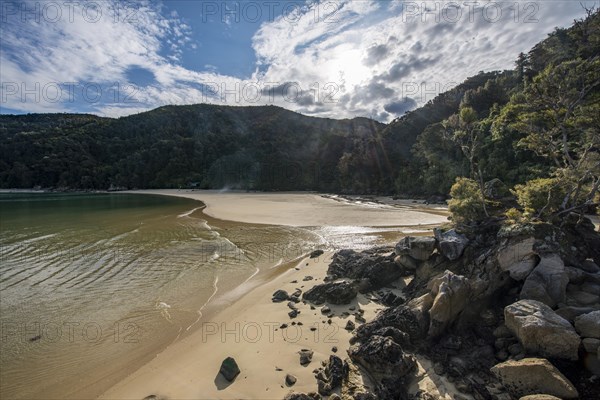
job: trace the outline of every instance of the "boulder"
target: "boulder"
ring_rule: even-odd
[[[310,253],[310,257],[311,259],[316,258],[324,254],[324,251],[319,249],[318,249],[316,250],[315,250]]]
[[[344,366],[342,360],[337,356],[331,355],[324,368],[320,369],[316,376],[319,394],[326,396],[330,395],[334,390],[341,386],[344,378]]]
[[[327,302],[338,305],[343,304],[349,304],[357,295],[358,291],[353,283],[346,281],[339,281],[337,282],[329,282],[317,285],[303,293],[303,299],[314,303],[321,304]]]
[[[426,236],[420,237],[415,237],[407,236],[398,242],[395,247],[395,251],[397,255],[408,255],[414,259],[424,261],[429,258],[435,248],[436,242],[435,238]]]
[[[452,261],[456,260],[461,257],[469,241],[467,237],[461,234],[457,233],[455,229],[451,229],[445,232],[438,228],[434,228],[434,236],[437,242],[438,251],[447,258]]]
[[[515,397],[544,393],[564,399],[578,398],[578,393],[572,383],[546,359],[536,358],[525,358],[519,361],[510,360],[496,365],[491,368],[491,372],[501,381],[504,386]]]
[[[333,281],[344,278],[362,282],[361,283],[360,293],[376,290],[387,285],[396,280],[405,274],[404,268],[399,267],[394,261],[395,254],[391,253],[383,255],[376,252],[357,252],[353,250],[341,250],[335,253],[328,268],[327,273],[326,281]]]
[[[564,303],[566,295],[566,289],[569,279],[562,260],[558,255],[552,254],[542,258],[540,262],[526,279],[520,294],[520,298],[541,301],[553,309],[560,303]]]
[[[440,277],[432,279],[428,287],[432,296],[434,296],[433,304],[429,310],[430,320],[429,335],[435,337],[444,332],[448,325],[452,323],[469,302],[470,286],[468,279],[463,276],[457,275],[448,270]]]
[[[290,374],[287,374],[285,378],[285,382],[288,387],[295,385],[296,381],[297,383],[297,378],[294,376]]]
[[[237,376],[241,372],[234,358],[228,356],[222,363],[219,372],[227,381],[232,382]]]
[[[352,345],[348,351],[350,358],[355,362],[367,370],[376,380],[389,379],[395,380],[403,377],[414,370],[416,367],[416,360],[410,355],[405,353],[400,345],[395,342],[391,337],[385,337],[374,335],[363,343]]]
[[[401,268],[403,268],[407,270],[415,270],[418,268],[419,262],[413,258],[406,254],[401,254],[403,255],[399,255],[394,258],[394,262]]]
[[[312,350],[308,349],[303,349],[299,351],[300,359],[300,363],[303,367],[304,366],[308,365],[312,360],[313,355],[314,353]]]
[[[278,290],[274,292],[272,296],[272,301],[275,302],[281,302],[289,300],[289,296],[290,297],[287,291],[283,290]]]
[[[543,303],[533,300],[521,300],[504,308],[505,324],[519,340],[526,352],[552,358],[560,358],[574,360],[578,360],[578,350],[580,343],[580,339],[570,323],[558,315],[549,307]]]
[[[533,248],[535,241],[533,237],[528,238],[517,241],[510,241],[498,251],[496,258],[501,270],[507,271],[512,278],[518,281],[523,280],[528,276],[537,264],[537,258]]]
[[[536,394],[532,395],[522,396],[519,400],[561,400],[561,399],[555,396],[544,394]]]
[[[594,311],[589,313],[581,315],[575,318],[575,328],[578,333],[583,337],[588,338],[593,338],[600,339],[600,311]]]
[[[321,400],[321,396],[316,393],[307,393],[309,394],[292,392],[287,394],[284,398],[284,400]]]
[[[600,346],[600,339],[590,338],[585,338],[582,340],[582,344],[586,352],[596,354],[598,353],[598,349]]]
[[[575,318],[583,314],[586,314],[600,309],[599,307],[580,307],[566,306],[556,309],[556,313],[560,316],[573,324],[575,320]]]

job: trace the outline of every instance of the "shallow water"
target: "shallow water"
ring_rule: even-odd
[[[260,272],[294,259],[318,247],[333,249],[345,247],[361,248],[388,242],[402,235],[402,228],[326,227],[302,228],[244,224],[213,219],[202,214],[202,204],[193,200],[162,196],[122,194],[0,194],[0,398],[80,398],[82,393],[95,394],[114,383],[133,367],[141,365],[178,338],[192,330],[201,317],[206,304],[213,296],[230,291]]]

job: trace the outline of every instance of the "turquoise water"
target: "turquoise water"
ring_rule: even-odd
[[[202,204],[193,200],[161,196],[121,194],[0,194],[0,322],[1,326],[0,377],[0,398],[78,398],[83,393],[96,393],[122,375],[123,370],[146,361],[193,326],[198,320],[205,304],[217,289],[222,292],[237,286],[257,272],[306,251],[298,243],[310,246],[321,239],[307,231],[291,228],[231,223],[207,218],[201,211]]]

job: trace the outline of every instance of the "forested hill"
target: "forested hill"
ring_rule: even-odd
[[[225,187],[270,190],[327,189],[335,185],[337,164],[344,152],[353,152],[353,142],[375,137],[383,125],[367,118],[340,120],[308,117],[279,107],[235,107],[202,104],[186,106],[166,106],[147,112],[117,119],[104,118],[88,115],[58,114],[34,114],[14,116],[0,116],[0,186],[7,188],[51,187],[56,188],[104,189],[112,187],[145,188],[193,186],[207,188]]]
[[[594,160],[600,156],[600,12],[589,10],[588,16],[566,29],[556,29],[527,53],[515,55],[515,68],[507,71],[479,73],[451,90],[386,125],[366,118],[339,120],[309,117],[278,107],[236,107],[212,105],[166,106],[147,112],[117,119],[68,114],[35,114],[16,116],[0,115],[0,188],[44,188],[83,189],[182,187],[259,189],[264,190],[316,190],[365,193],[447,194],[458,176],[468,177],[481,183],[497,177],[509,187],[538,178],[583,176],[575,187],[591,184],[600,174]]]

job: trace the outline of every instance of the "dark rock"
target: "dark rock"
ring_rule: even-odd
[[[416,260],[410,256],[406,254],[402,254],[400,255],[399,255],[394,258],[394,262],[400,267],[408,271],[412,271],[416,270],[419,266],[419,261]]]
[[[227,381],[232,382],[240,372],[240,370],[234,358],[228,356],[222,363],[219,371],[221,374]]]
[[[345,330],[351,331],[355,329],[355,324],[350,320],[348,320],[345,326]]]
[[[323,368],[317,374],[317,381],[319,394],[327,396],[331,394],[333,390],[341,386],[344,378],[344,369],[342,360],[338,357],[334,355],[331,355],[328,361]]]
[[[293,319],[294,318],[296,318],[300,312],[300,311],[296,310],[298,309],[294,309],[289,312],[288,311],[288,316]]]
[[[288,325],[284,323],[280,325],[280,329],[284,329],[288,327]]]
[[[326,280],[330,281],[342,278],[347,278],[361,283],[359,292],[364,293],[381,288],[396,280],[405,274],[403,268],[398,267],[394,261],[395,254],[381,255],[377,253],[365,252],[358,252],[351,250],[341,250],[335,253],[328,268]]]
[[[381,303],[389,307],[392,307],[400,305],[404,302],[404,301],[405,300],[391,292],[387,292],[381,299]]]
[[[417,260],[426,261],[430,256],[435,248],[436,242],[435,238],[423,236],[424,237],[415,237],[407,236],[397,243],[395,247],[395,253],[398,255],[407,255]]]
[[[311,259],[316,258],[324,254],[324,251],[319,249],[318,249],[316,250],[315,250],[310,253],[310,257]]]
[[[327,306],[323,306],[321,309],[321,313],[324,314],[329,314],[331,311],[330,307]]]
[[[289,299],[289,294],[284,290],[278,290],[273,294],[272,299],[273,302],[281,302],[285,301]]]
[[[403,377],[415,369],[416,363],[415,359],[410,355],[405,353],[400,345],[395,342],[391,337],[384,337],[374,335],[363,343],[352,345],[348,352],[350,358],[371,373],[372,376],[379,380],[384,379],[397,379]]]
[[[461,257],[466,247],[469,243],[469,239],[464,235],[457,233],[455,229],[452,229],[445,232],[438,228],[434,228],[434,236],[437,242],[438,251],[447,258],[452,261],[456,260]]]
[[[358,292],[355,286],[351,282],[345,281],[341,281],[337,282],[329,282],[317,285],[303,293],[303,299],[315,303],[321,303],[328,302],[332,304],[349,304],[356,296]]]
[[[297,378],[294,376],[290,374],[287,374],[285,378],[285,382],[288,387],[294,386],[297,381]]]
[[[299,351],[300,359],[300,363],[303,367],[304,366],[308,365],[312,360],[313,354],[315,353],[311,350],[307,349],[303,349]]]
[[[409,335],[411,342],[423,340],[426,336],[427,331],[429,327],[429,319],[427,314],[411,308],[407,304],[392,308],[388,308],[379,313],[375,319],[358,327],[356,330],[355,336],[351,339],[351,343],[357,341],[366,340],[378,330],[382,328],[393,327]]]
[[[337,353],[338,349],[337,346],[333,346],[331,350],[332,352]]]
[[[312,276],[305,276],[303,279],[303,281],[310,281],[314,279]]]
[[[593,338],[600,339],[600,311],[596,311],[581,315],[575,318],[575,328],[578,333],[583,337],[588,338]]]
[[[321,400],[321,396],[315,393],[307,393],[309,394],[301,393],[297,393],[291,392],[293,393],[288,393],[284,398],[284,400]]]

